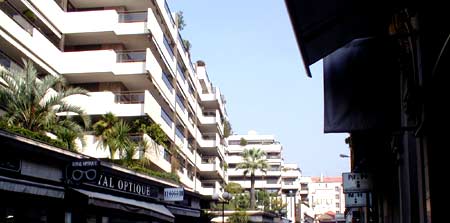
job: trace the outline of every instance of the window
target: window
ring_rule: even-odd
[[[340,190],[339,186],[336,186],[335,189],[335,191],[340,191]]]
[[[337,193],[335,196],[336,199],[339,199],[340,197],[339,193],[338,195]]]
[[[336,203],[336,208],[340,208],[340,203]]]
[[[172,123],[173,123],[172,119],[170,117],[164,109],[161,109],[161,116],[162,118],[166,123],[168,125],[171,127],[172,127]]]
[[[162,72],[162,78],[164,82],[166,85],[166,86],[169,90],[171,92],[173,91],[173,87],[171,78],[164,72]]]
[[[164,159],[169,162],[170,162],[171,158],[171,156],[167,149],[164,149]]]
[[[179,105],[183,112],[187,111],[186,110],[184,103],[184,101],[185,101],[183,97],[178,94],[176,94],[176,101],[178,105]]]
[[[168,40],[166,36],[164,36],[164,42],[163,40],[166,49],[169,53],[171,57],[170,56],[170,60],[173,60],[174,56],[174,53],[171,45]]]
[[[267,184],[277,184],[278,180],[279,179],[268,179],[266,180]]]
[[[177,126],[175,130],[176,131],[176,135],[182,140],[184,141],[184,137],[185,139],[183,132],[183,127],[179,126]]]
[[[172,16],[168,5],[166,1],[165,2],[164,6],[167,14],[169,18],[172,25],[173,26],[175,26],[175,22]]]
[[[181,77],[182,77],[184,83],[185,81],[186,83],[186,77],[180,64],[178,62],[177,64],[177,70]]]

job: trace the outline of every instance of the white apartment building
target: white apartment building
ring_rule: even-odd
[[[311,207],[315,215],[323,214],[330,211],[337,214],[344,213],[345,209],[345,198],[343,192],[342,177],[325,177],[322,176],[318,177],[311,177],[311,183],[309,183],[309,196],[308,194],[309,207]]]
[[[251,131],[246,135],[232,135],[228,137],[227,157],[229,181],[238,183],[243,186],[244,189],[249,190],[250,188],[250,177],[243,174],[244,170],[236,170],[237,165],[243,161],[242,154],[245,149],[259,148],[266,153],[266,157],[269,167],[266,173],[258,170],[255,174],[256,178],[255,185],[255,190],[265,190],[265,191],[278,194],[287,205],[287,215],[288,219],[295,221],[298,211],[300,196],[299,191],[301,172],[297,164],[285,164],[282,157],[283,146],[276,140],[274,135],[258,135],[255,131]]]
[[[180,162],[177,172],[181,182],[188,190],[195,191],[205,195],[211,195],[221,189],[227,178],[224,168],[225,147],[223,123],[227,118],[223,97],[218,88],[214,87],[209,80],[205,64],[202,60],[194,64],[184,46],[182,38],[175,24],[173,14],[164,0],[144,0],[122,1],[115,0],[95,1],[73,0],[9,0],[0,2],[0,64],[8,68],[21,66],[21,58],[31,59],[41,73],[64,76],[70,85],[82,87],[90,91],[89,96],[70,97],[69,102],[82,107],[91,117],[94,122],[107,112],[112,112],[117,116],[132,121],[138,118],[147,117],[154,123],[158,123],[170,139],[171,143],[178,146],[178,155],[170,154],[163,146],[155,145],[158,152],[150,151],[143,155],[150,159],[156,170],[171,172],[170,156],[176,156]],[[110,156],[107,152],[98,149],[94,135],[87,135],[87,144],[80,152],[94,157],[103,158]],[[138,140],[145,138],[152,141],[147,134],[132,136]]]
[[[255,174],[256,179],[255,184],[255,188],[259,190],[264,190],[273,193],[280,193],[282,186],[282,168],[283,160],[281,155],[282,151],[282,145],[276,141],[274,135],[258,135],[255,131],[251,131],[246,135],[232,135],[228,137],[227,157],[228,167],[228,178],[230,182],[235,182],[241,184],[243,188],[250,189],[250,177],[243,174],[244,170],[236,170],[237,165],[243,161],[242,154],[245,149],[258,148],[265,152],[269,167],[266,173],[258,170]],[[247,143],[245,146],[241,146],[241,139],[245,139]]]

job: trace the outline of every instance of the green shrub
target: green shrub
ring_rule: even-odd
[[[4,130],[10,133],[17,134],[27,138],[31,139],[48,144],[49,144],[56,147],[64,149],[67,149],[67,144],[59,140],[56,140],[49,137],[40,133],[31,131],[27,129],[20,127],[8,125],[5,121],[0,121],[0,129]]]
[[[129,168],[137,172],[143,173],[148,175],[151,176],[171,181],[175,183],[179,183],[179,176],[175,174],[172,173],[155,171],[141,166],[136,165],[132,165],[127,168]]]

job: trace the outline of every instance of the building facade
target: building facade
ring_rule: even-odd
[[[327,177],[321,176],[319,177],[311,177],[311,183],[308,184],[309,190],[309,205],[312,209],[313,213],[316,215],[324,214],[331,211],[336,214],[340,214],[344,213],[345,209],[345,197],[343,193],[342,177]]]
[[[243,162],[242,152],[246,149],[258,148],[265,152],[268,165],[269,166],[266,172],[258,171],[255,174],[255,189],[275,194],[287,205],[287,218],[293,222],[300,221],[299,216],[299,202],[300,198],[299,189],[301,172],[297,164],[290,164],[284,163],[282,155],[283,146],[277,141],[273,135],[260,135],[251,130],[247,135],[232,135],[228,137],[227,157],[228,165],[228,176],[230,182],[239,183],[245,190],[250,190],[250,177],[244,175],[244,170],[236,169],[239,163]]]
[[[379,1],[368,4],[360,4],[356,1],[347,1],[344,8],[336,1],[305,1],[285,0],[306,70],[310,77],[309,66],[324,57],[324,80],[325,110],[330,112],[324,116],[330,119],[324,127],[330,132],[348,132],[351,136],[347,141],[350,148],[352,173],[372,173],[370,202],[360,205],[359,210],[354,211],[349,208],[347,216],[353,221],[372,222],[424,223],[446,219],[448,211],[445,205],[447,188],[442,183],[442,163],[447,163],[447,157],[441,148],[447,148],[447,125],[443,124],[449,122],[449,110],[447,106],[450,64],[449,43],[448,33],[450,29],[445,2],[431,2],[422,0],[410,1],[399,1],[393,4],[383,1]]]
[[[75,96],[68,98],[69,103],[79,106],[84,109],[94,122],[109,112],[131,123],[136,120],[143,119],[159,125],[169,139],[168,148],[157,144],[146,134],[135,134],[130,137],[137,141],[145,140],[151,144],[153,149],[136,155],[148,158],[152,163],[152,169],[160,171],[177,173],[183,186],[189,190],[205,195],[210,195],[219,191],[226,180],[224,153],[224,123],[227,119],[223,95],[209,80],[205,63],[201,61],[193,63],[180,35],[172,13],[164,0],[124,1],[30,0],[9,0],[0,2],[0,62],[4,67],[14,69],[22,66],[22,59],[30,59],[36,66],[40,73],[58,76],[63,75],[70,85],[84,88],[89,91],[89,96]],[[82,154],[97,158],[109,158],[108,152],[99,148],[97,138],[88,133],[86,137],[87,144],[79,150]],[[178,165],[173,166],[173,159],[177,160]]]

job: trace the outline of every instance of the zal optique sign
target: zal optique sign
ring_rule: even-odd
[[[66,170],[66,181],[68,184],[75,185],[86,184],[111,190],[134,194],[139,196],[157,198],[158,196],[158,191],[159,191],[157,187],[138,182],[134,180],[128,179],[114,175],[114,174],[106,172],[101,168],[100,161],[96,160],[81,160],[77,161],[71,162],[68,166]]]
[[[120,178],[115,176],[103,174],[101,174],[98,180],[95,185],[98,186],[109,189],[114,190],[135,194],[140,196],[156,198],[158,197],[158,188],[156,187],[144,184],[130,180]],[[91,184],[93,183],[88,183]]]

